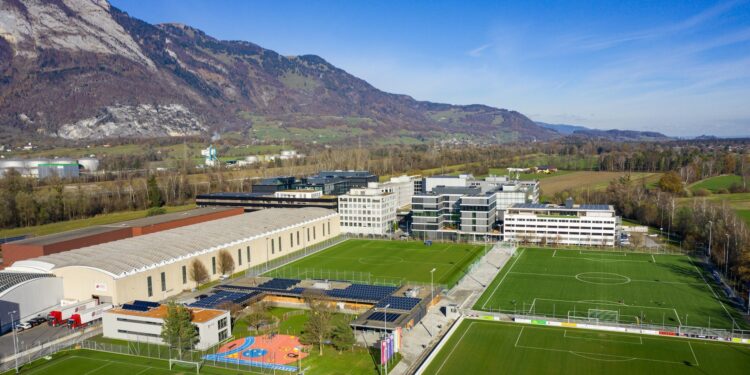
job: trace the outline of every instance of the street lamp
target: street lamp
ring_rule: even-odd
[[[711,229],[713,228],[714,224],[714,222],[710,220],[708,222],[708,257],[711,258]]]
[[[384,306],[384,341],[386,338],[387,332],[387,328],[386,324],[387,320],[387,308],[391,305],[389,304],[388,304]],[[385,364],[385,372],[383,373],[387,374],[388,372],[388,359],[386,359]]]
[[[436,268],[434,268],[430,271],[431,277],[431,284],[430,282],[431,290],[431,294],[430,299],[431,297],[430,303],[432,303],[432,301],[434,298],[434,288],[433,284],[434,278],[434,271],[436,271]]]
[[[10,314],[13,337],[14,351],[15,369],[15,373],[19,373],[18,362],[18,350],[17,343],[16,324],[13,315],[13,314],[17,312],[15,310],[7,313]]]
[[[728,277],[728,252],[729,234],[727,233],[726,235],[727,241],[725,244],[725,277]]]

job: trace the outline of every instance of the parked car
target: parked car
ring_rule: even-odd
[[[20,323],[16,325],[16,329],[17,331],[21,331],[32,328],[32,326],[30,323],[26,322],[22,323]]]
[[[31,327],[36,326],[44,323],[48,320],[46,318],[42,317],[36,317],[31,319],[27,322],[29,323],[33,326]]]

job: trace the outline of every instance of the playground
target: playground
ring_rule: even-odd
[[[211,362],[221,362],[293,372],[297,371],[300,363],[308,354],[302,351],[302,345],[296,336],[276,334],[257,336],[251,336],[232,341],[220,347],[215,354],[204,355],[204,360]]]

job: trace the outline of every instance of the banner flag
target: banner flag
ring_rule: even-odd
[[[381,365],[385,365],[386,361],[387,363],[386,357],[387,353],[386,352],[386,344],[385,340],[382,340],[381,343]]]

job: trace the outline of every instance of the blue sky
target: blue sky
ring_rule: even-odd
[[[605,129],[613,128],[660,131],[677,137],[710,134],[725,136],[750,136],[750,0],[738,1],[534,1],[322,1],[284,1],[174,0],[158,1],[112,0],[112,4],[136,17],[152,23],[179,22],[194,26],[217,38],[246,40],[286,55],[316,54],[385,91],[410,95],[417,99],[460,104],[478,103],[517,110],[538,121],[578,124]]]

